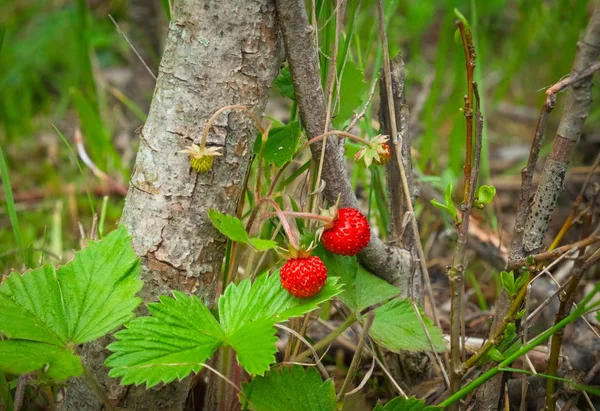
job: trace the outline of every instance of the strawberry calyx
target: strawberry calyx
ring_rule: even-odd
[[[360,149],[356,154],[354,158],[355,162],[361,162],[368,168],[373,163],[380,165],[384,164],[388,162],[391,154],[391,150],[388,143],[389,137],[386,135],[378,135],[370,141],[368,145]]]

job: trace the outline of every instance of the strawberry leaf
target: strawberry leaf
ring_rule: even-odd
[[[79,357],[75,355],[72,350],[41,342],[22,340],[5,340],[0,342],[0,367],[3,372],[16,375],[29,373],[33,371],[41,370],[38,377],[41,381],[53,380],[65,380],[72,376],[78,376],[83,372],[82,365]]]
[[[291,411],[317,410],[322,411],[333,411],[337,410],[337,404],[334,385],[331,379],[323,382],[318,372],[313,368],[304,368],[300,366],[294,366],[284,369],[271,371],[263,377],[256,377],[249,383],[243,385],[243,395],[240,395],[242,403],[249,405],[250,409],[257,411],[278,411],[282,410]]]
[[[274,324],[316,309],[322,303],[342,291],[335,278],[330,278],[319,294],[309,299],[296,299],[281,287],[278,274],[270,275],[265,273],[257,278],[253,284],[247,279],[237,284],[229,284],[218,303],[219,323],[202,302],[196,297],[174,291],[174,299],[162,296],[159,303],[150,303],[148,307],[152,316],[137,318],[126,325],[126,329],[115,334],[118,341],[107,346],[114,353],[106,360],[106,365],[113,368],[108,375],[115,377],[123,377],[122,384],[138,384],[146,382],[147,387],[185,377],[192,372],[198,372],[209,357],[223,344],[231,346],[236,352],[238,362],[251,374],[263,374],[275,360],[276,341]]]
[[[364,79],[364,75],[363,71],[357,68],[354,62],[350,61],[346,61],[344,70],[342,74],[338,100],[340,107],[335,116],[332,120],[332,124],[335,129],[342,129],[344,124],[353,116],[354,112],[358,110],[362,104],[364,95],[367,89],[367,85]]]
[[[264,149],[263,153],[264,159],[268,164],[273,164],[277,167],[281,167],[288,162],[291,161],[297,149],[300,135],[300,126],[298,121],[293,121],[284,126],[271,128],[269,132],[267,141],[264,145]]]
[[[114,352],[106,361],[106,365],[112,368],[108,374],[112,377],[122,377],[122,384],[140,384],[145,381],[148,388],[161,382],[170,382],[176,379],[182,379],[192,372],[198,372],[206,359],[210,357],[224,341],[225,335],[216,320],[207,308],[198,298],[175,291],[172,298],[162,296],[159,303],[148,303],[148,308],[152,316],[139,317],[127,324],[126,329],[116,333],[117,342],[110,344],[107,348]]]
[[[215,227],[224,235],[233,241],[244,243],[249,245],[258,251],[265,251],[276,247],[277,243],[273,241],[257,238],[251,238],[249,237],[243,224],[237,217],[222,213],[215,209],[212,209],[208,211],[209,218]]]
[[[137,278],[139,274],[139,262],[133,250],[125,227],[121,226],[99,242],[91,242],[89,246],[76,254],[74,259],[57,270],[49,265],[21,274],[14,271],[0,286],[0,332],[9,338],[2,342],[0,357],[0,371],[14,373],[27,373],[42,370],[39,376],[54,379],[64,379],[81,372],[80,360],[69,347],[91,341],[117,328],[134,316],[133,311],[140,303],[140,299],[134,296],[141,287],[141,281]],[[23,354],[8,355],[13,349],[19,351],[20,346]],[[23,358],[19,366],[15,358]]]
[[[352,310],[357,313],[371,306],[385,301],[398,295],[399,291],[396,287],[377,277],[358,264],[357,258],[337,255],[328,252],[320,245],[315,249],[314,254],[319,256],[325,264],[328,270],[328,275],[339,277],[341,282],[344,286],[344,291],[337,297]]]
[[[410,301],[401,299],[394,299],[375,310],[375,317],[371,328],[369,334],[376,342],[392,352],[398,353],[402,350],[413,351],[429,351],[431,348],[429,341],[416,314]],[[443,337],[440,329],[433,325],[431,321],[424,314],[420,314],[431,338],[435,349],[439,352],[446,350],[446,343]]]

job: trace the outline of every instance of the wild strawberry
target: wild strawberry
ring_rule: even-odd
[[[377,151],[380,160],[374,159],[374,163],[378,165],[384,165],[388,163],[391,157],[391,149],[388,143],[383,143]]]
[[[326,227],[322,233],[321,238],[321,242],[326,249],[335,254],[350,256],[354,256],[364,248],[366,247],[370,240],[370,229],[368,221],[364,215],[356,209],[352,208],[342,208],[336,211],[334,206],[333,213],[333,220],[330,226]]]
[[[317,294],[323,287],[327,279],[327,270],[324,264],[320,258],[316,256],[306,256],[308,257],[291,258],[284,264],[280,271],[280,280],[284,289],[285,289],[297,298],[308,298]]]
[[[219,156],[223,155],[220,152],[221,148],[209,147],[204,147],[193,144],[180,152],[189,154],[190,158],[190,165],[196,172],[201,173],[206,173],[211,170],[214,160],[214,156]]]

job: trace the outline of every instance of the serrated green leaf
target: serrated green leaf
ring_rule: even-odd
[[[139,317],[127,324],[126,328],[115,335],[118,341],[106,347],[114,353],[106,361],[106,365],[112,368],[108,374],[112,377],[122,377],[122,384],[140,384],[145,382],[148,388],[162,382],[170,382],[176,379],[183,379],[192,372],[197,372],[202,368],[202,364],[210,357],[225,340],[225,335],[216,320],[207,308],[198,298],[175,291],[172,298],[162,296],[159,303],[148,303],[148,308],[152,316]]]
[[[0,331],[9,338],[37,341],[60,346],[66,345],[68,338],[68,327],[63,305],[60,288],[56,278],[55,269],[50,265],[26,272],[22,275],[14,271],[0,286]]]
[[[258,251],[266,251],[274,248],[277,246],[277,242],[272,240],[256,238],[249,238],[248,242],[252,247]]]
[[[118,229],[110,233],[100,241],[92,242],[85,248],[76,254],[72,261],[58,269],[57,275],[63,295],[66,315],[69,328],[69,340],[77,345],[91,341],[113,330],[134,317],[133,311],[141,303],[141,299],[134,296],[142,288],[142,281],[138,279],[140,270],[139,261],[130,244],[130,239],[125,225],[120,225]]]
[[[295,101],[295,96],[293,84],[291,75],[289,67],[283,67],[274,82],[274,84],[280,91],[281,96],[289,98]]]
[[[13,273],[0,285],[0,311],[4,313],[0,318],[0,331],[10,338],[44,342],[63,347],[69,342],[79,344],[90,341],[113,330],[134,316],[132,311],[140,304],[140,299],[134,296],[143,284],[137,278],[139,274],[139,262],[131,247],[126,228],[122,226],[105,237],[102,241],[94,242],[76,254],[74,260],[56,270],[50,265],[21,274]]]
[[[227,335],[231,335],[245,324],[272,318],[273,323],[285,321],[290,318],[300,316],[317,308],[321,303],[330,299],[341,292],[341,287],[336,278],[328,278],[321,291],[313,297],[304,299],[294,297],[281,286],[278,272],[271,275],[265,273],[259,276],[251,286],[249,278],[237,284],[230,284],[218,301],[221,325]]]
[[[263,377],[256,377],[249,383],[244,384],[243,389],[244,396],[240,396],[243,403],[249,403],[250,409],[257,411],[336,411],[337,405],[334,385],[331,379],[323,382],[318,372],[313,368],[304,368],[300,366],[293,366],[289,368],[284,368],[280,370],[273,370]]]
[[[224,214],[215,209],[210,209],[208,212],[209,218],[215,227],[224,235],[230,239],[237,242],[247,242],[249,237],[243,224],[239,219],[231,215]]]
[[[442,410],[442,407],[432,406],[425,406],[425,402],[424,400],[413,397],[407,399],[403,397],[396,397],[388,402],[385,406],[378,404],[372,411],[429,411]]]
[[[428,339],[416,314],[410,301],[399,299],[394,299],[375,310],[375,318],[369,333],[376,342],[391,351],[398,353],[402,350],[413,351],[429,351],[431,348]],[[446,351],[446,342],[440,329],[432,324],[430,320],[422,314],[423,321],[431,337],[434,346],[438,352]]]
[[[18,375],[34,372],[38,372],[40,380],[64,380],[72,376],[79,376],[83,371],[80,358],[74,354],[72,350],[41,342],[21,340],[5,340],[0,342],[0,371],[5,373]]]
[[[336,255],[327,251],[320,245],[312,253],[317,255],[322,259],[328,270],[328,275],[339,277],[344,287],[344,291],[337,297],[352,310],[357,313],[371,306],[385,301],[398,295],[399,291],[396,287],[377,277],[359,265],[356,257],[351,257]]]
[[[310,299],[297,299],[282,288],[277,275],[262,274],[251,284],[249,280],[229,285],[219,300],[220,325],[199,299],[174,291],[174,299],[161,296],[161,303],[148,304],[152,317],[139,317],[126,325],[126,329],[116,334],[118,341],[107,346],[114,353],[106,360],[106,365],[113,368],[108,375],[122,378],[122,384],[139,384],[145,382],[150,387],[162,381],[167,382],[186,377],[189,373],[200,371],[203,362],[223,343],[230,345],[236,352],[239,363],[251,374],[263,374],[275,360],[276,343],[274,324],[316,309],[321,302],[327,300],[341,291],[336,279],[329,279],[319,294]]]
[[[353,116],[353,113],[359,109],[363,102],[363,97],[367,89],[367,85],[364,79],[364,75],[363,71],[357,68],[354,62],[347,60],[342,74],[341,83],[339,91],[339,99],[340,108],[332,120],[332,124],[335,129],[341,129],[344,124]]]
[[[275,345],[277,341],[276,331],[273,326],[274,322],[272,319],[267,319],[249,323],[243,326],[230,336],[227,337],[227,343],[233,347],[236,353],[237,361],[244,367],[246,371],[252,375],[262,375],[269,370],[270,364],[274,363],[276,359],[275,356],[277,349]]]
[[[264,146],[263,156],[267,164],[273,164],[277,167],[281,167],[288,162],[291,161],[297,149],[300,135],[300,126],[298,121],[293,121],[282,127],[275,127],[270,129],[267,141]]]

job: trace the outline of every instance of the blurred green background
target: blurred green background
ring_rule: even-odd
[[[0,214],[0,274],[38,264],[47,258],[64,259],[80,244],[80,225],[88,233],[94,212],[99,214],[104,232],[112,229],[121,212],[124,196],[96,177],[75,154],[74,130],[81,127],[87,152],[98,167],[125,186],[138,148],[135,129],[142,125],[153,90],[153,81],[108,17],[112,15],[155,74],[169,18],[168,3],[155,0],[1,0],[0,13],[0,141],[6,166],[0,168],[6,189],[9,175],[11,190],[3,190]],[[578,0],[493,0],[477,1],[389,0],[385,3],[391,54],[403,52],[407,67],[407,96],[413,112],[415,160],[420,176],[439,188],[459,180],[463,168],[464,118],[459,111],[466,88],[463,47],[455,41],[455,7],[467,17],[473,29],[478,60],[476,73],[483,98],[487,146],[482,173],[485,180],[519,181],[518,172],[525,160],[544,95],[543,90],[569,73],[578,41],[597,2]],[[347,46],[348,60],[364,71],[367,94],[381,59],[376,23],[376,3],[372,0],[348,0],[343,41]],[[326,33],[332,26],[330,16],[335,6],[333,1],[317,1],[324,55],[331,46]],[[597,141],[600,116],[598,101],[594,101],[582,144]],[[561,112],[564,95],[560,96],[545,141],[545,154]],[[368,181],[366,171],[355,171],[356,179]],[[373,134],[366,120],[359,126],[364,133]],[[578,155],[575,164],[586,164],[585,155]],[[366,119],[377,118],[375,105]],[[385,224],[385,207],[381,208],[381,226]]]

